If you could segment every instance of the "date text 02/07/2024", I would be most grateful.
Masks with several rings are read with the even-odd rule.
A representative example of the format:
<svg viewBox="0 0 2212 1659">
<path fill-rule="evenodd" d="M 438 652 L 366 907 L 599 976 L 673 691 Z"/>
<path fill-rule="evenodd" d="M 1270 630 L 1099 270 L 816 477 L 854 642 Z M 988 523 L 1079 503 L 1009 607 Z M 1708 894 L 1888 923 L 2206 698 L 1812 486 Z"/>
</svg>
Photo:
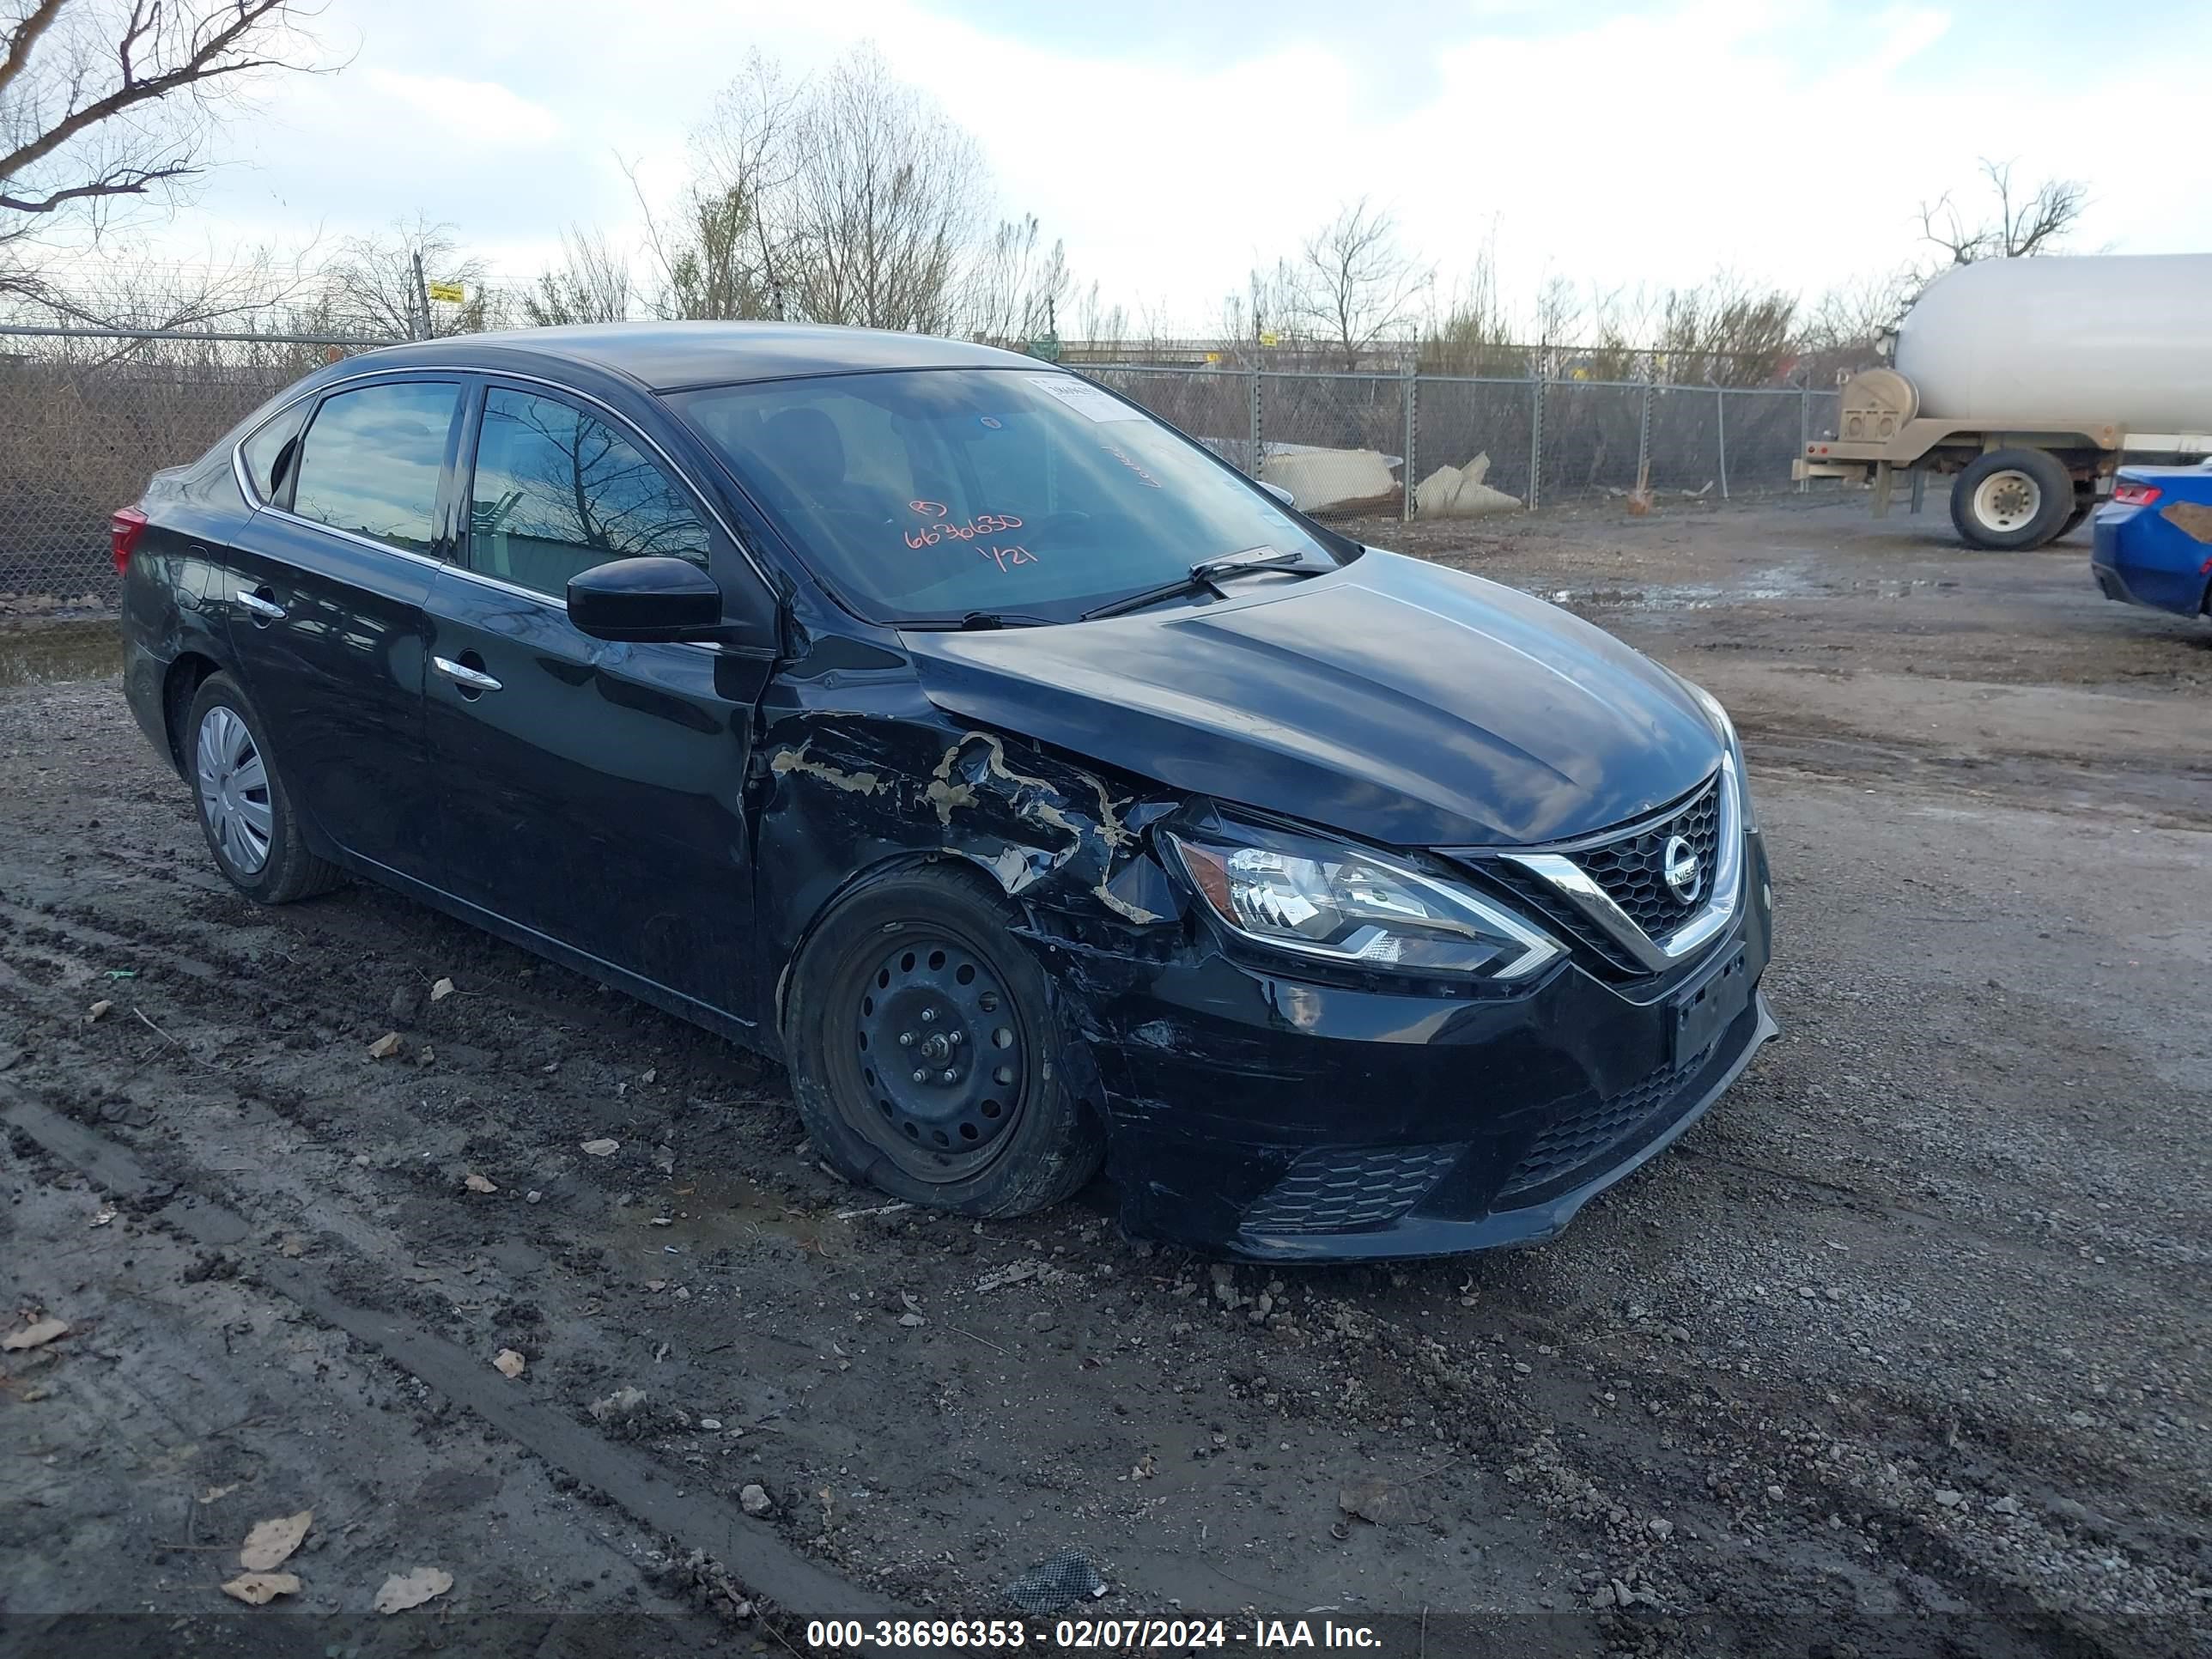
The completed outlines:
<svg viewBox="0 0 2212 1659">
<path fill-rule="evenodd" d="M 1316 1649 L 1376 1652 L 1382 1639 L 1372 1626 L 1328 1619 L 1255 1619 L 1249 1629 L 1232 1627 L 1224 1620 L 1121 1618 L 1060 1620 L 1052 1628 L 1048 1646 L 1066 1651 L 1146 1651 L 1183 1652 L 1242 1647 L 1263 1650 Z M 805 1632 L 810 1646 L 828 1650 L 842 1649 L 917 1651 L 988 1649 L 1014 1650 L 1048 1645 L 1045 1637 L 1018 1620 L 811 1620 Z"/>
</svg>

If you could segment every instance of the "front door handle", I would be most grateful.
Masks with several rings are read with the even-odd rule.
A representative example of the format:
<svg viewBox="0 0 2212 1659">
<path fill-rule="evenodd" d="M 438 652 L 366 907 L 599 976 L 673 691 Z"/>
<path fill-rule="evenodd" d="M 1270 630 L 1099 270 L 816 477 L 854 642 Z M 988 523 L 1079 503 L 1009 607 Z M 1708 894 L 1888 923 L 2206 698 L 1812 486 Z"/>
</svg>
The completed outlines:
<svg viewBox="0 0 2212 1659">
<path fill-rule="evenodd" d="M 260 592 L 240 590 L 235 593 L 236 603 L 262 622 L 273 622 L 283 620 L 286 615 L 284 608 Z"/>
<path fill-rule="evenodd" d="M 501 690 L 502 683 L 492 676 L 459 662 L 440 656 L 434 656 L 432 661 L 435 670 L 464 689 L 465 694 Z"/>
</svg>

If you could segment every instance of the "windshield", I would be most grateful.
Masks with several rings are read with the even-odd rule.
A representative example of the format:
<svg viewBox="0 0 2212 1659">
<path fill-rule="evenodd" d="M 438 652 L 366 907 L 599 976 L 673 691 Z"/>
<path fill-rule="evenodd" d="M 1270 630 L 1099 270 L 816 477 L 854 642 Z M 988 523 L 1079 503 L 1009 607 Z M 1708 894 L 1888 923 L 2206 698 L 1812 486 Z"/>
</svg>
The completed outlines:
<svg viewBox="0 0 2212 1659">
<path fill-rule="evenodd" d="M 854 610 L 878 622 L 957 621 L 970 613 L 1006 614 L 1008 620 L 1070 621 L 1100 604 L 1176 580 L 1199 562 L 1258 549 L 1300 555 L 1323 567 L 1338 562 L 1330 549 L 1261 490 L 1152 417 L 1083 380 L 1060 372 L 973 369 L 854 374 L 714 388 L 672 395 L 670 400 L 715 449 L 819 578 Z"/>
</svg>

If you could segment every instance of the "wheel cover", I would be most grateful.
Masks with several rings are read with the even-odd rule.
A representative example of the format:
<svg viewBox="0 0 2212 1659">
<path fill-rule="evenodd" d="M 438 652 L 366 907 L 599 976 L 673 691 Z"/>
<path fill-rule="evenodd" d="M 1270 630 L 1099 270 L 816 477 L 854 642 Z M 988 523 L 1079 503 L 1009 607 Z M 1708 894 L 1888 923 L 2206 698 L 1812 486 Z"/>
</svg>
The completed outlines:
<svg viewBox="0 0 2212 1659">
<path fill-rule="evenodd" d="M 1002 1153 L 1024 1104 L 1030 1040 L 1004 976 L 983 953 L 948 935 L 919 933 L 902 936 L 851 993 L 847 1074 L 835 1079 L 838 1110 L 872 1145 L 917 1179 L 941 1185 L 970 1178 Z"/>
<path fill-rule="evenodd" d="M 234 709 L 219 703 L 209 709 L 199 725 L 196 744 L 196 782 L 201 809 L 224 859 L 241 874 L 257 874 L 266 864 L 273 830 L 273 813 L 267 769 L 249 726 Z"/>
<path fill-rule="evenodd" d="M 1972 496 L 1975 517 L 1990 530 L 2001 533 L 2009 533 L 2024 528 L 2034 520 L 2042 505 L 2042 487 L 2031 475 L 2013 468 L 1993 472 L 1978 483 Z"/>
</svg>

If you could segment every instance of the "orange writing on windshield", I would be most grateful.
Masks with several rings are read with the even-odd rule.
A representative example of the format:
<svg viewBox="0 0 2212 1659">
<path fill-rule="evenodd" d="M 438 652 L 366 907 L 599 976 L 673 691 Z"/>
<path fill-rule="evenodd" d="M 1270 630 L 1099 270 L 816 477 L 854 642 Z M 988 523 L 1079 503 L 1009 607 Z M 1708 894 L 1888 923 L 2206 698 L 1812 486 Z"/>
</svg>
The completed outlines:
<svg viewBox="0 0 2212 1659">
<path fill-rule="evenodd" d="M 1023 526 L 1024 520 L 1011 514 L 979 514 L 963 522 L 948 521 L 945 517 L 948 510 L 944 504 L 927 500 L 915 500 L 908 502 L 909 510 L 932 521 L 903 533 L 906 544 L 917 549 L 950 540 L 971 543 L 979 538 L 988 538 Z"/>
</svg>

